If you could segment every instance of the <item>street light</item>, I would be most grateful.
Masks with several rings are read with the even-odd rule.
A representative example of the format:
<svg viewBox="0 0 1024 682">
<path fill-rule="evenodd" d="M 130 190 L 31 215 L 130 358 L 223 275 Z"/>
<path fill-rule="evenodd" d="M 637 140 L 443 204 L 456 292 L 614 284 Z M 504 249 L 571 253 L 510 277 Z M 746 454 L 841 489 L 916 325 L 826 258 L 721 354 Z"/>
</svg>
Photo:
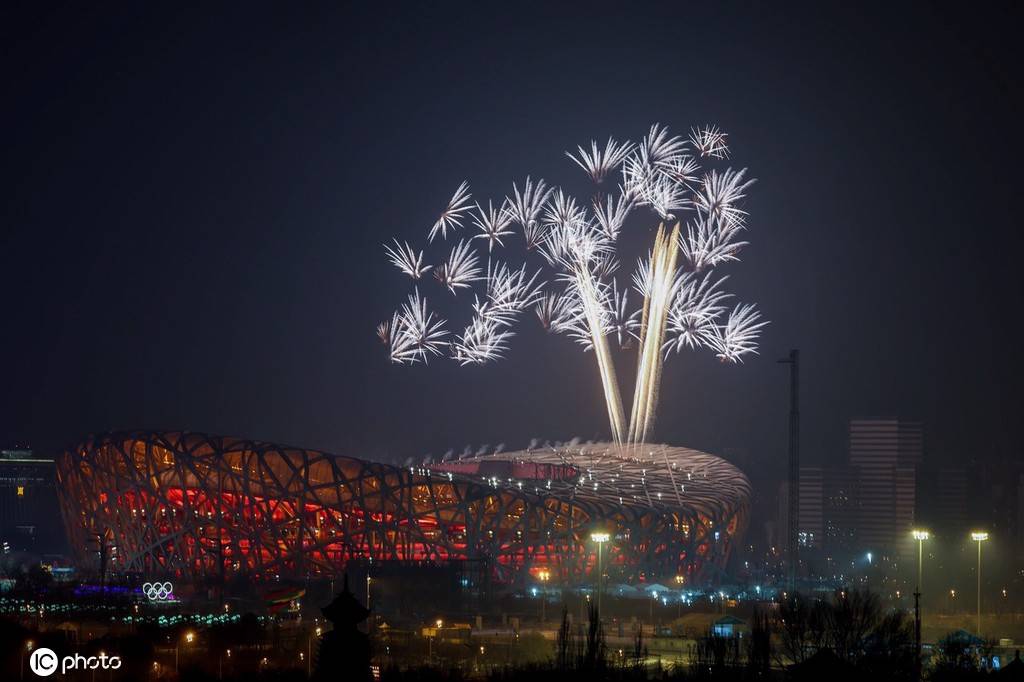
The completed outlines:
<svg viewBox="0 0 1024 682">
<path fill-rule="evenodd" d="M 602 551 L 603 543 L 610 541 L 610 534 L 606 532 L 593 532 L 590 537 L 593 542 L 597 543 L 598 547 L 598 584 L 597 611 L 598 619 L 602 618 L 601 603 L 602 598 L 603 574 Z"/>
<path fill-rule="evenodd" d="M 550 578 L 550 571 L 545 568 L 539 570 L 537 576 L 539 581 L 544 585 L 544 589 L 541 594 L 542 608 L 541 623 L 546 622 L 546 584 Z"/>
<path fill-rule="evenodd" d="M 176 638 L 175 643 L 175 672 L 177 676 L 179 665 L 179 650 L 180 640 Z M 193 641 L 195 636 L 192 631 L 187 631 L 184 638 L 187 644 L 191 644 Z"/>
<path fill-rule="evenodd" d="M 436 627 L 434 631 L 433 636 L 428 636 L 428 661 L 433 661 L 433 655 L 432 651 L 433 647 L 433 643 L 443 625 L 443 620 L 439 618 L 435 622 Z"/>
<path fill-rule="evenodd" d="M 917 585 L 914 593 L 915 601 L 915 665 L 917 673 L 917 677 L 920 678 L 921 653 L 921 619 L 920 606 L 921 588 L 923 581 L 923 541 L 930 539 L 930 532 L 925 530 L 916 529 L 912 531 L 912 536 L 918 543 L 918 562 Z"/>
<path fill-rule="evenodd" d="M 314 635 L 319 641 L 322 631 L 321 627 L 316 627 L 313 635 L 307 636 L 307 654 L 306 658 L 307 666 L 307 678 L 311 678 L 311 667 L 313 659 L 312 654 L 312 640 Z M 318 644 L 318 651 L 319 649 L 319 642 Z"/>
<path fill-rule="evenodd" d="M 983 531 L 975 531 L 971 533 L 971 539 L 977 542 L 978 547 L 977 580 L 977 633 L 980 638 L 982 629 L 981 624 L 981 563 L 982 543 L 988 539 L 988 533 Z"/>
<path fill-rule="evenodd" d="M 26 653 L 29 653 L 33 650 L 34 644 L 33 640 L 27 640 L 25 648 L 21 653 L 20 660 L 20 679 L 24 681 L 24 658 Z"/>
</svg>

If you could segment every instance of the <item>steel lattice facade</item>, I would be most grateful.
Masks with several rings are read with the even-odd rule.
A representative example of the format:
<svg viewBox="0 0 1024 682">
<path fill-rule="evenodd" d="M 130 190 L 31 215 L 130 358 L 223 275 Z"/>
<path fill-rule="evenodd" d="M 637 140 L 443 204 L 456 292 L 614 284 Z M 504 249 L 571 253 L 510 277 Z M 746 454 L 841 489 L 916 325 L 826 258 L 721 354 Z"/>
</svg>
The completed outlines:
<svg viewBox="0 0 1024 682">
<path fill-rule="evenodd" d="M 352 560 L 443 562 L 449 560 L 484 560 L 500 581 L 521 583 L 544 567 L 556 581 L 589 581 L 596 564 L 596 545 L 588 539 L 595 529 L 611 533 L 604 560 L 610 577 L 625 581 L 650 580 L 682 575 L 696 581 L 714 580 L 745 529 L 749 508 L 750 483 L 739 470 L 718 457 L 684 448 L 648 445 L 621 448 L 608 444 L 588 444 L 520 451 L 406 468 L 271 443 L 193 433 L 140 431 L 95 435 L 58 458 L 58 487 L 69 537 L 84 562 L 96 556 L 97 534 L 109 538 L 111 570 L 192 578 L 243 572 L 252 577 L 335 575 Z"/>
</svg>

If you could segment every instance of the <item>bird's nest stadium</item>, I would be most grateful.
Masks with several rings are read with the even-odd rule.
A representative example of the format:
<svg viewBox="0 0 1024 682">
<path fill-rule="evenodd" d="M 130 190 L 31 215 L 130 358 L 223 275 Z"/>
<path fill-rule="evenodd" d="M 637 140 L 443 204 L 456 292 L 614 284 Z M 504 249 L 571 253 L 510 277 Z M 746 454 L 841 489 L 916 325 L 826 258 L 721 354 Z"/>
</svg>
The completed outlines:
<svg viewBox="0 0 1024 682">
<path fill-rule="evenodd" d="M 183 432 L 132 431 L 94 435 L 60 455 L 57 484 L 69 537 L 82 562 L 95 561 L 97 543 L 106 543 L 110 570 L 193 579 L 241 572 L 257 580 L 277 576 L 334 576 L 353 561 L 444 562 L 460 560 L 487 562 L 494 580 L 522 585 L 544 569 L 552 582 L 578 584 L 593 581 L 600 546 L 607 576 L 629 583 L 670 578 L 690 582 L 715 582 L 746 527 L 751 486 L 742 472 L 723 459 L 690 449 L 660 445 L 573 444 L 494 454 L 413 467 L 403 467 L 264 442 Z"/>
</svg>

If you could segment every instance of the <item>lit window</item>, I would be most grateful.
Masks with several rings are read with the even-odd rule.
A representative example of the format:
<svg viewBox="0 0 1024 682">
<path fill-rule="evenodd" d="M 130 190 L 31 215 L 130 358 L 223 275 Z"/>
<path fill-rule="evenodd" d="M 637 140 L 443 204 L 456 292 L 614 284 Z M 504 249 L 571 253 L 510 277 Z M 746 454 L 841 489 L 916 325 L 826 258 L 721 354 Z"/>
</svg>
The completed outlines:
<svg viewBox="0 0 1024 682">
<path fill-rule="evenodd" d="M 21 485 L 17 486 L 16 493 L 18 497 L 24 497 L 25 491 L 25 487 Z"/>
</svg>

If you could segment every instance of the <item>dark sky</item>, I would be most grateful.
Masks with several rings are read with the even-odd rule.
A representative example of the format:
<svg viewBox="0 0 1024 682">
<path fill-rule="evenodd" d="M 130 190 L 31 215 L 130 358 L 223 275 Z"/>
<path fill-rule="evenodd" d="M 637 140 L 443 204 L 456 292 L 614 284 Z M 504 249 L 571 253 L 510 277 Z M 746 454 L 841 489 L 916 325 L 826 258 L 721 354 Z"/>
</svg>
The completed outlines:
<svg viewBox="0 0 1024 682">
<path fill-rule="evenodd" d="M 402 459 L 464 446 L 607 435 L 592 356 L 525 323 L 505 362 L 466 370 L 444 361 L 410 369 L 390 365 L 372 330 L 403 298 L 408 285 L 384 259 L 380 244 L 395 235 L 420 241 L 458 182 L 469 178 L 478 197 L 500 197 L 528 172 L 567 185 L 582 180 L 562 151 L 607 134 L 638 139 L 657 120 L 682 133 L 695 124 L 716 123 L 729 133 L 735 161 L 759 179 L 748 199 L 751 244 L 740 264 L 728 268 L 730 288 L 771 318 L 759 355 L 740 366 L 722 366 L 707 352 L 674 356 L 667 366 L 658 438 L 716 452 L 734 452 L 753 473 L 781 473 L 786 431 L 786 369 L 774 362 L 793 346 L 803 350 L 803 450 L 812 462 L 845 458 L 845 423 L 853 415 L 895 415 L 924 420 L 930 457 L 1020 455 L 1021 381 L 1020 177 L 1022 100 L 1016 65 L 1020 10 L 990 5 L 969 12 L 932 5 L 808 4 L 631 3 L 327 4 L 208 4 L 192 12 L 168 2 L 6 6 L 1 18 L 4 90 L 0 259 L 3 298 L 1 443 L 27 443 L 49 454 L 92 431 L 139 427 L 200 430 L 272 440 L 373 458 Z"/>
</svg>

